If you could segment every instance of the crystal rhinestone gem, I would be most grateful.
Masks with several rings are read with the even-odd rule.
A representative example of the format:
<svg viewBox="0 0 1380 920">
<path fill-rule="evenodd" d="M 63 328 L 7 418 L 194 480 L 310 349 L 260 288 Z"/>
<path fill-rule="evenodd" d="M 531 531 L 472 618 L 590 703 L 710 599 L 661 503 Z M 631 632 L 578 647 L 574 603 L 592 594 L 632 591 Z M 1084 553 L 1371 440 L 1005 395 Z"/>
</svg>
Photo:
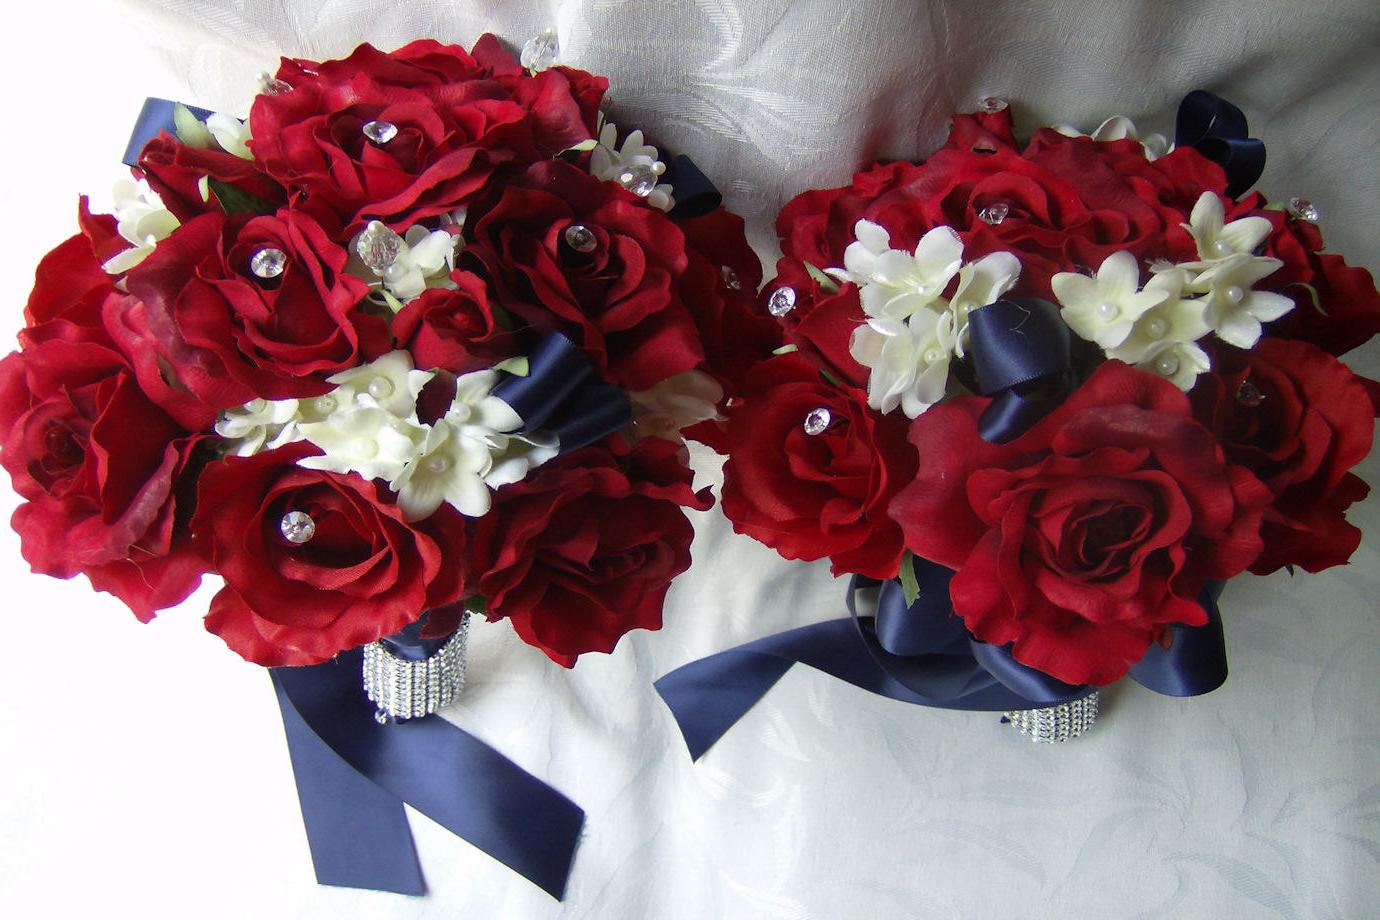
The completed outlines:
<svg viewBox="0 0 1380 920">
<path fill-rule="evenodd" d="M 979 101 L 979 107 L 982 112 L 989 114 L 994 114 L 1002 111 L 1008 108 L 1008 103 L 1004 100 L 998 97 L 992 96 L 986 96 Z"/>
<path fill-rule="evenodd" d="M 391 396 L 394 391 L 394 385 L 387 377 L 376 377 L 368 383 L 367 388 L 369 395 L 376 399 L 385 399 Z"/>
<path fill-rule="evenodd" d="M 1288 210 L 1293 216 L 1299 219 L 1311 222 L 1317 222 L 1320 217 L 1320 211 L 1314 203 L 1307 199 L 1295 196 L 1288 201 Z"/>
<path fill-rule="evenodd" d="M 721 275 L 726 286 L 732 290 L 741 290 L 742 286 L 741 282 L 736 272 L 730 267 L 726 265 L 721 267 Z"/>
<path fill-rule="evenodd" d="M 1264 401 L 1265 396 L 1257 386 L 1247 378 L 1241 382 L 1236 393 L 1236 398 L 1239 403 L 1249 408 L 1256 408 Z"/>
<path fill-rule="evenodd" d="M 387 143 L 397 136 L 398 130 L 397 126 L 391 122 L 381 121 L 370 121 L 362 126 L 361 131 L 368 139 L 376 144 L 382 145 Z"/>
<path fill-rule="evenodd" d="M 309 542 L 315 535 L 316 525 L 311 516 L 301 511 L 290 511 L 280 519 L 280 531 L 282 535 L 288 542 L 299 545 Z"/>
<path fill-rule="evenodd" d="M 401 252 L 405 241 L 400 236 L 381 222 L 376 220 L 370 222 L 366 228 L 358 237 L 355 244 L 356 252 L 364 263 L 376 274 L 382 276 L 397 259 Z"/>
<path fill-rule="evenodd" d="M 1073 739 L 1090 731 L 1098 717 L 1099 694 L 1095 691 L 1087 696 L 1071 702 L 1043 708 L 1004 712 L 1004 719 L 1032 741 L 1039 743 L 1055 743 Z"/>
<path fill-rule="evenodd" d="M 768 310 L 771 315 L 780 318 L 791 312 L 794 308 L 796 303 L 796 293 L 792 287 L 784 286 L 775 290 L 768 299 Z"/>
<path fill-rule="evenodd" d="M 623 170 L 618 177 L 618 182 L 631 192 L 641 197 L 648 197 L 655 187 L 657 180 L 657 174 L 651 165 L 644 163 L 633 163 Z"/>
<path fill-rule="evenodd" d="M 257 250 L 250 259 L 250 268 L 253 274 L 262 279 L 267 280 L 276 278 L 282 274 L 285 269 L 287 259 L 285 253 L 277 248 L 268 247 Z"/>
<path fill-rule="evenodd" d="M 831 411 L 824 407 L 817 407 L 809 412 L 806 416 L 803 423 L 803 429 L 807 435 L 816 436 L 827 430 L 832 420 Z"/>
<path fill-rule="evenodd" d="M 293 87 L 285 81 L 275 78 L 267 72 L 261 72 L 258 76 L 259 85 L 261 94 L 270 95 L 277 95 L 292 91 Z"/>
<path fill-rule="evenodd" d="M 570 224 L 563 232 L 563 240 L 570 249 L 580 253 L 588 253 L 594 251 L 598 245 L 597 237 L 589 227 L 581 224 Z"/>
<path fill-rule="evenodd" d="M 1165 377 L 1171 377 L 1178 372 L 1180 365 L 1179 359 L 1174 354 L 1165 354 L 1156 359 L 1155 365 L 1155 369 L 1158 374 Z"/>
<path fill-rule="evenodd" d="M 551 67 L 556 63 L 559 53 L 559 44 L 555 31 L 548 29 L 526 41 L 520 51 L 520 65 L 530 71 L 537 72 L 545 70 Z"/>
<path fill-rule="evenodd" d="M 1010 206 L 1004 202 L 997 202 L 981 209 L 978 213 L 979 219 L 993 226 L 1001 224 L 1008 216 L 1010 212 Z"/>
</svg>

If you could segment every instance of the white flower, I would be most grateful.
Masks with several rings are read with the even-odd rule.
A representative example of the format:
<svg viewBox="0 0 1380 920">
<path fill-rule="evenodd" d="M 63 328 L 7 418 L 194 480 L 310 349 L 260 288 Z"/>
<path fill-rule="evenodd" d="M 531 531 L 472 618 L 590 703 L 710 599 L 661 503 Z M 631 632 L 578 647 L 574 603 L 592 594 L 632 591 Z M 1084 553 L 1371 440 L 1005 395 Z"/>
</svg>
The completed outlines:
<svg viewBox="0 0 1380 920">
<path fill-rule="evenodd" d="M 1271 232 L 1270 222 L 1265 217 L 1251 216 L 1224 223 L 1225 213 L 1221 199 L 1212 191 L 1204 191 L 1196 202 L 1190 216 L 1190 222 L 1182 225 L 1194 239 L 1202 263 L 1184 263 L 1184 267 L 1202 269 L 1235 254 L 1252 254 Z"/>
<path fill-rule="evenodd" d="M 1144 361 L 1167 345 L 1174 343 L 1194 342 L 1211 331 L 1204 317 L 1205 303 L 1200 300 L 1183 297 L 1190 274 L 1182 269 L 1167 269 L 1153 276 L 1144 289 L 1169 291 L 1167 299 L 1148 310 L 1137 319 L 1130 334 L 1120 345 L 1107 350 L 1108 356 L 1131 363 Z"/>
<path fill-rule="evenodd" d="M 490 490 L 482 478 L 492 464 L 490 446 L 484 441 L 462 435 L 444 418 L 431 425 L 419 455 L 399 471 L 388 485 L 398 493 L 398 503 L 408 521 L 420 520 L 432 514 L 443 502 L 448 502 L 466 516 L 481 516 L 489 511 L 491 506 Z"/>
<path fill-rule="evenodd" d="M 205 124 L 216 143 L 222 150 L 239 158 L 252 160 L 253 156 L 246 144 L 251 139 L 250 130 L 247 122 L 226 114 L 217 112 L 207 118 Z"/>
<path fill-rule="evenodd" d="M 400 302 L 405 303 L 415 298 L 429 288 L 437 287 L 452 288 L 456 287 L 450 276 L 454 269 L 458 247 L 461 243 L 461 237 L 443 229 L 431 231 L 419 224 L 411 226 L 402 236 L 402 244 L 396 257 L 381 277 L 365 264 L 358 254 L 358 242 L 368 226 L 353 238 L 348 248 L 350 256 L 346 269 L 349 273 L 385 290 Z M 465 215 L 461 212 L 458 220 L 463 221 Z"/>
<path fill-rule="evenodd" d="M 445 419 L 470 436 L 481 438 L 497 433 L 514 432 L 524 424 L 522 418 L 508 403 L 492 394 L 492 390 L 499 380 L 499 373 L 494 370 L 482 370 L 461 375 L 456 381 L 456 392 Z"/>
<path fill-rule="evenodd" d="M 950 359 L 956 340 L 953 313 L 921 308 L 902 320 L 889 317 L 872 317 L 854 330 L 850 342 L 850 354 L 861 364 L 870 368 L 869 385 L 869 405 L 883 413 L 891 412 L 899 406 L 907 417 L 915 418 L 942 399 L 946 391 Z"/>
<path fill-rule="evenodd" d="M 330 395 L 340 409 L 354 406 L 379 408 L 398 418 L 415 420 L 416 400 L 423 387 L 435 375 L 434 371 L 414 371 L 410 352 L 398 350 L 384 355 L 374 361 L 336 374 L 328 378 L 328 382 L 338 385 Z"/>
<path fill-rule="evenodd" d="M 597 144 L 592 148 L 589 167 L 591 174 L 603 180 L 623 183 L 624 176 L 633 171 L 654 184 L 649 193 L 643 196 L 651 206 L 667 212 L 674 207 L 673 186 L 658 181 L 668 168 L 659 158 L 659 152 L 656 147 L 646 144 L 641 130 L 634 130 L 627 135 L 621 147 L 617 146 L 617 127 L 612 122 L 604 121 L 600 130 Z"/>
<path fill-rule="evenodd" d="M 660 381 L 651 389 L 630 394 L 634 431 L 639 435 L 650 435 L 676 442 L 682 441 L 680 430 L 703 421 L 719 418 L 717 406 L 723 400 L 724 390 L 714 378 L 702 371 L 690 370 Z"/>
<path fill-rule="evenodd" d="M 1170 148 L 1169 142 L 1162 134 L 1154 133 L 1141 138 L 1133 121 L 1127 116 L 1112 116 L 1103 121 L 1091 134 L 1084 134 L 1074 127 L 1066 125 L 1055 126 L 1055 130 L 1062 135 L 1070 137 L 1089 137 L 1093 140 L 1103 142 L 1125 139 L 1137 140 L 1142 146 L 1146 159 L 1152 161 L 1165 154 Z"/>
<path fill-rule="evenodd" d="M 931 228 L 919 241 L 913 253 L 888 248 L 877 251 L 890 240 L 885 229 L 868 221 L 859 221 L 854 230 L 860 239 L 845 251 L 846 272 L 834 274 L 859 285 L 861 304 L 867 316 L 902 320 L 938 301 L 943 310 L 942 294 L 962 264 L 962 241 L 949 226 Z"/>
<path fill-rule="evenodd" d="M 297 463 L 305 468 L 343 473 L 356 473 L 367 479 L 392 480 L 402 472 L 405 465 L 417 455 L 427 436 L 426 427 L 408 419 L 400 418 L 381 408 L 351 408 L 334 414 L 321 422 L 303 423 L 298 426 L 303 436 L 324 451 L 324 455 L 303 457 Z"/>
<path fill-rule="evenodd" d="M 530 434 L 516 434 L 506 437 L 506 445 L 492 453 L 492 465 L 484 478 L 487 485 L 493 488 L 522 480 L 530 470 L 557 456 L 559 452 L 559 438 L 552 432 L 535 432 Z"/>
<path fill-rule="evenodd" d="M 1105 349 L 1115 348 L 1123 343 L 1130 334 L 1134 324 L 1145 312 L 1169 298 L 1168 290 L 1148 288 L 1138 292 L 1140 276 L 1138 262 L 1130 252 L 1119 251 L 1104 259 L 1094 279 L 1075 273 L 1063 272 L 1055 274 L 1051 280 L 1051 287 L 1056 298 L 1062 306 L 1061 315 L 1070 328 L 1083 339 L 1094 342 Z"/>
<path fill-rule="evenodd" d="M 955 331 L 954 351 L 958 357 L 963 357 L 968 328 L 968 317 L 972 310 L 993 303 L 1014 286 L 1020 276 L 1020 262 L 1013 254 L 1006 252 L 992 253 L 962 267 L 959 272 L 959 284 L 948 306 L 952 312 Z"/>
<path fill-rule="evenodd" d="M 1210 358 L 1200 346 L 1192 342 L 1174 342 L 1168 344 L 1136 364 L 1138 368 L 1160 376 L 1175 384 L 1178 388 L 1186 392 L 1192 388 L 1198 374 L 1207 371 L 1210 367 Z"/>
<path fill-rule="evenodd" d="M 272 449 L 302 438 L 292 423 L 299 417 L 299 399 L 272 400 L 256 398 L 242 406 L 226 410 L 214 426 L 216 433 L 227 440 L 226 451 L 231 455 L 244 457 L 251 456 L 265 449 Z"/>
<path fill-rule="evenodd" d="M 1207 295 L 1204 319 L 1222 340 L 1241 348 L 1252 348 L 1261 335 L 1262 323 L 1278 319 L 1294 307 L 1294 301 L 1277 293 L 1251 290 L 1251 285 L 1276 271 L 1283 263 L 1276 259 L 1238 254 L 1227 258 L 1200 274 L 1190 285 L 1193 290 Z"/>
<path fill-rule="evenodd" d="M 136 182 L 128 180 L 117 181 L 113 187 L 114 210 L 119 234 L 132 244 L 133 248 L 125 250 L 105 262 L 102 267 L 105 272 L 114 275 L 121 274 L 143 261 L 154 249 L 158 241 L 167 238 L 181 223 L 165 207 L 161 198 L 143 178 Z"/>
</svg>

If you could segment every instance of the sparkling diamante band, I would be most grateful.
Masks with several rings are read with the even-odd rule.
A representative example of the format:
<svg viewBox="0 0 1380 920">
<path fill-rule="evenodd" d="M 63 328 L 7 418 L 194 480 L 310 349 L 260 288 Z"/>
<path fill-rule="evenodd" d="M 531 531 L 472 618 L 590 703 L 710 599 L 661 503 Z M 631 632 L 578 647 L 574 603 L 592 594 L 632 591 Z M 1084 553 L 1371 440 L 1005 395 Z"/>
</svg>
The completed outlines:
<svg viewBox="0 0 1380 920">
<path fill-rule="evenodd" d="M 381 642 L 374 642 L 364 646 L 363 663 L 363 685 L 368 698 L 379 708 L 374 717 L 380 722 L 401 720 L 429 715 L 449 704 L 459 695 L 464 683 L 470 615 L 468 611 L 463 614 L 458 629 L 435 654 L 421 661 L 408 660 L 395 654 Z"/>
<path fill-rule="evenodd" d="M 1005 712 L 1004 717 L 1012 726 L 1035 742 L 1050 743 L 1059 742 L 1075 738 L 1091 730 L 1097 718 L 1099 701 L 1099 694 L 1095 691 L 1081 699 L 1051 707 Z"/>
</svg>

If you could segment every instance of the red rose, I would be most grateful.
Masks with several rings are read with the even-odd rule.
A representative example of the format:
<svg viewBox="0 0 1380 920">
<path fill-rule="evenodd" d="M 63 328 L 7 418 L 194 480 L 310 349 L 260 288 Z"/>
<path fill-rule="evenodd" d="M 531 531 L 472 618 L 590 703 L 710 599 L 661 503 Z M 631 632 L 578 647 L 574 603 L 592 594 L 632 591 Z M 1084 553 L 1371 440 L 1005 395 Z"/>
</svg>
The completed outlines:
<svg viewBox="0 0 1380 920">
<path fill-rule="evenodd" d="M 1277 291 L 1295 300 L 1295 308 L 1267 327 L 1266 336 L 1307 341 L 1334 355 L 1342 355 L 1368 341 L 1380 331 L 1380 293 L 1370 272 L 1361 267 L 1347 265 L 1342 256 L 1322 253 L 1323 241 L 1320 233 L 1311 222 L 1293 219 L 1281 219 L 1276 212 L 1263 212 L 1279 224 L 1265 243 L 1265 254 L 1283 261 L 1285 266 L 1265 280 L 1261 287 Z"/>
<path fill-rule="evenodd" d="M 809 560 L 830 557 L 835 575 L 847 572 L 883 579 L 896 577 L 903 549 L 902 531 L 888 515 L 888 506 L 899 490 L 913 479 L 917 462 L 914 449 L 906 442 L 907 420 L 898 414 L 881 415 L 868 408 L 864 390 L 829 386 L 799 355 L 785 355 L 763 362 L 752 375 L 744 402 L 729 409 L 722 508 L 736 530 L 776 549 L 784 558 Z M 829 413 L 827 427 L 813 435 L 805 430 L 806 417 L 819 408 Z"/>
<path fill-rule="evenodd" d="M 781 332 L 776 322 L 757 308 L 756 293 L 762 279 L 761 262 L 746 240 L 743 219 L 719 207 L 705 215 L 677 222 L 685 236 L 689 261 L 681 282 L 681 295 L 693 314 L 705 352 L 705 369 L 716 377 L 730 394 L 740 389 L 742 379 L 754 364 L 765 358 L 781 343 Z"/>
<path fill-rule="evenodd" d="M 593 446 L 580 449 L 537 468 L 524 479 L 496 491 L 492 511 L 475 522 L 469 566 L 487 603 L 490 620 L 508 618 L 521 638 L 567 668 L 582 653 L 612 651 L 621 636 L 634 628 L 659 629 L 664 598 L 672 579 L 689 567 L 693 529 L 680 505 L 706 510 L 710 503 L 691 491 L 689 470 L 681 463 L 675 443 L 649 437 L 632 448 Z"/>
<path fill-rule="evenodd" d="M 176 492 L 201 437 L 190 434 L 145 397 L 124 357 L 111 348 L 93 342 L 52 340 L 39 343 L 0 361 L 0 459 L 25 502 L 15 511 L 11 523 L 20 536 L 23 555 L 34 571 L 66 579 L 85 572 L 95 588 L 118 596 L 143 621 L 151 620 L 155 610 L 176 604 L 193 591 L 205 569 L 175 526 L 182 498 Z"/>
<path fill-rule="evenodd" d="M 139 154 L 138 168 L 153 190 L 158 193 L 164 205 L 179 221 L 186 222 L 197 216 L 208 212 L 226 210 L 212 186 L 203 185 L 209 177 L 243 195 L 251 196 L 272 208 L 285 204 L 287 199 L 286 191 L 266 174 L 256 161 L 242 158 L 221 150 L 190 147 L 165 132 L 147 142 Z"/>
<path fill-rule="evenodd" d="M 147 326 L 160 357 L 175 371 L 180 384 L 209 406 L 220 409 L 238 406 L 255 397 L 277 399 L 318 395 L 331 388 L 324 378 L 386 352 L 389 342 L 386 321 L 356 309 L 369 290 L 365 281 L 343 273 L 347 256 L 308 215 L 286 209 L 277 214 L 248 218 L 206 214 L 180 227 L 127 275 L 127 287 L 148 312 Z M 268 281 L 252 272 L 254 255 L 267 250 L 283 252 L 286 262 L 280 275 Z"/>
<path fill-rule="evenodd" d="M 1366 496 L 1370 488 L 1349 470 L 1370 452 L 1374 424 L 1372 407 L 1363 384 L 1340 362 L 1308 343 L 1263 338 L 1250 352 L 1223 346 L 1214 349 L 1212 371 L 1200 377 L 1189 395 L 1198 419 L 1217 436 L 1229 460 L 1250 469 L 1274 494 L 1274 502 L 1267 508 L 1261 532 L 1265 548 L 1250 568 L 1255 574 L 1267 574 L 1287 565 L 1298 565 L 1311 572 L 1345 563 L 1359 544 L 1362 533 L 1344 519 L 1347 507 Z"/>
<path fill-rule="evenodd" d="M 498 321 L 484 281 L 470 272 L 456 270 L 451 276 L 458 289 L 430 288 L 408 303 L 394 318 L 392 328 L 399 347 L 407 349 L 412 355 L 415 366 L 422 369 L 440 368 L 458 374 L 489 367 L 518 352 L 516 337 Z"/>
<path fill-rule="evenodd" d="M 87 209 L 87 199 L 80 199 L 79 213 L 84 230 L 70 238 L 44 256 L 35 273 L 35 283 L 25 308 L 26 327 L 19 333 L 20 344 L 26 348 L 46 340 L 85 341 L 108 344 L 109 340 L 102 326 L 102 306 L 107 296 L 114 291 L 113 279 L 102 269 L 96 250 L 115 234 L 115 219 L 107 215 L 92 216 Z"/>
<path fill-rule="evenodd" d="M 764 314 L 784 297 L 791 308 L 778 317 L 787 342 L 796 346 L 800 353 L 843 383 L 866 388 L 870 372 L 852 357 L 850 346 L 853 331 L 867 319 L 859 299 L 859 287 L 850 283 L 842 283 L 837 291 L 827 290 L 798 263 L 789 259 L 778 261 L 777 278 L 763 290 L 759 298 Z M 789 292 L 776 293 L 783 288 L 789 288 Z"/>
<path fill-rule="evenodd" d="M 562 331 L 586 352 L 604 377 L 631 390 L 645 390 L 663 379 L 694 368 L 704 357 L 694 319 L 679 293 L 680 280 L 688 265 L 684 235 L 669 218 L 615 183 L 600 181 L 574 166 L 554 161 L 539 163 L 505 188 L 496 203 L 468 220 L 466 233 L 473 243 L 463 253 L 480 264 L 494 287 L 497 303 L 541 332 Z M 576 249 L 567 239 L 567 230 L 579 226 L 589 232 L 588 248 Z"/>
<path fill-rule="evenodd" d="M 322 663 L 342 651 L 396 632 L 431 608 L 453 603 L 462 596 L 465 532 L 463 519 L 446 505 L 423 521 L 409 524 L 385 487 L 364 477 L 300 468 L 295 461 L 317 450 L 305 441 L 245 458 L 231 457 L 208 465 L 201 477 L 192 528 L 194 544 L 226 582 L 213 600 L 205 625 L 245 659 L 268 667 Z M 282 535 L 281 522 L 289 512 L 303 512 L 314 521 L 314 534 L 306 543 L 292 543 Z"/>
<path fill-rule="evenodd" d="M 892 501 L 891 512 L 904 531 L 906 545 L 919 555 L 956 570 L 949 589 L 954 609 L 977 639 L 1011 647 L 1016 660 L 1069 683 L 1107 684 L 1121 677 L 1173 623 L 1203 624 L 1207 617 L 1197 598 L 1207 580 L 1229 578 L 1248 567 L 1261 551 L 1260 520 L 1270 492 L 1244 468 L 1225 462 L 1214 436 L 1191 418 L 1188 398 L 1169 382 L 1110 360 L 1044 419 L 1007 445 L 990 444 L 977 435 L 977 420 L 991 400 L 964 396 L 930 409 L 912 424 L 909 437 L 921 454 L 917 478 Z"/>
<path fill-rule="evenodd" d="M 320 62 L 284 59 L 276 77 L 292 86 L 290 91 L 258 97 L 251 111 L 251 150 L 270 175 L 293 190 L 307 193 L 305 206 L 317 213 L 329 212 L 349 231 L 367 219 L 378 218 L 397 229 L 455 209 L 473 199 L 499 165 L 516 160 L 519 168 L 593 136 L 593 119 L 604 82 L 591 78 L 573 85 L 564 69 L 552 69 L 533 76 L 513 71 L 490 42 L 483 55 L 487 65 L 459 48 L 424 39 L 389 54 L 363 44 L 345 60 Z M 367 124 L 391 126 L 391 137 L 371 139 L 363 132 Z"/>
</svg>

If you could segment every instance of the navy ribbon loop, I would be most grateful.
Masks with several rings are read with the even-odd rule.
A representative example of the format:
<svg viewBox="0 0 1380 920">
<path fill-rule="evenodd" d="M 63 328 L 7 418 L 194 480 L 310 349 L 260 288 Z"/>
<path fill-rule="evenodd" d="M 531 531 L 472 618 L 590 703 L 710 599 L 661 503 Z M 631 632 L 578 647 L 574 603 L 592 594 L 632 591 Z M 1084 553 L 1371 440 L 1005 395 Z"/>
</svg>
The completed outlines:
<svg viewBox="0 0 1380 920">
<path fill-rule="evenodd" d="M 1266 152 L 1264 142 L 1248 136 L 1248 124 L 1244 113 L 1233 104 L 1206 90 L 1195 90 L 1186 95 L 1181 102 L 1177 113 L 1175 146 L 1194 148 L 1206 157 L 1222 166 L 1228 179 L 1227 194 L 1235 199 L 1244 193 L 1261 177 L 1266 161 Z"/>
<path fill-rule="evenodd" d="M 969 312 L 968 318 L 972 357 L 980 391 L 994 398 L 979 419 L 979 435 L 990 443 L 1004 444 L 1018 437 L 1062 400 L 1071 386 L 1071 342 L 1069 330 L 1055 305 L 1037 298 L 1000 300 Z"/>
<path fill-rule="evenodd" d="M 544 337 L 528 357 L 529 368 L 526 376 L 508 375 L 494 387 L 493 394 L 508 403 L 524 420 L 521 432 L 528 433 L 541 429 L 558 434 L 562 454 L 593 443 L 627 425 L 631 419 L 631 406 L 627 394 L 619 388 L 599 381 L 587 356 L 564 334 L 552 331 Z"/>
<path fill-rule="evenodd" d="M 271 669 L 271 675 L 282 712 L 305 825 L 319 883 L 418 894 L 426 892 L 403 806 L 405 802 L 535 883 L 557 899 L 562 898 L 585 813 L 573 802 L 478 739 L 437 716 L 386 725 L 378 724 L 361 689 L 362 652 L 356 648 L 317 666 Z"/>
<path fill-rule="evenodd" d="M 145 145 L 162 131 L 176 135 L 174 112 L 177 102 L 153 97 L 149 97 L 145 101 L 139 115 L 136 119 L 122 162 L 129 167 L 137 166 L 139 155 Z M 192 106 L 185 107 L 202 122 L 213 114 L 208 110 Z"/>
<path fill-rule="evenodd" d="M 663 180 L 672 185 L 675 203 L 668 215 L 675 219 L 693 218 L 710 213 L 722 203 L 722 196 L 712 182 L 698 168 L 688 156 L 678 154 L 670 161 Z"/>
</svg>

